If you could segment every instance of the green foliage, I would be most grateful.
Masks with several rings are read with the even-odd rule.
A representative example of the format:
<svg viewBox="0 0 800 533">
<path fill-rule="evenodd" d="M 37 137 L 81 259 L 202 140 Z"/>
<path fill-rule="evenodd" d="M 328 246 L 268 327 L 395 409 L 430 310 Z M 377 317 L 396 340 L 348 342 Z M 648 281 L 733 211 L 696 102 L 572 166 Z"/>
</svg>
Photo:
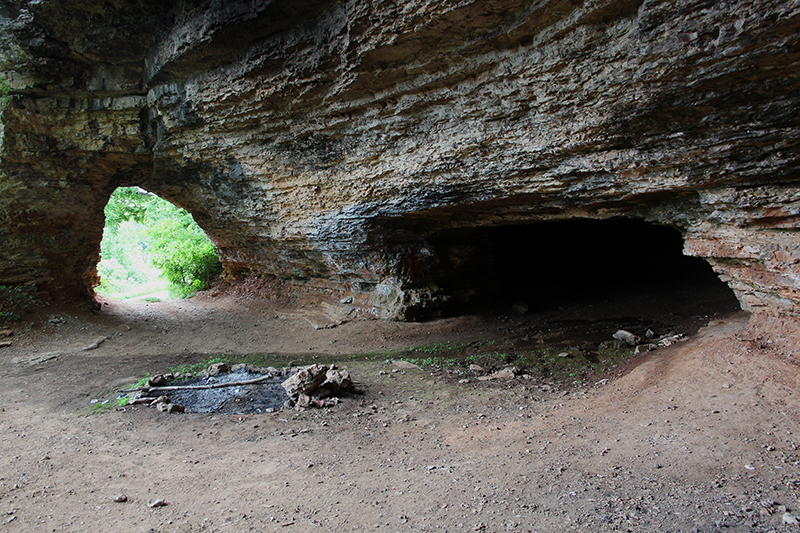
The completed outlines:
<svg viewBox="0 0 800 533">
<path fill-rule="evenodd" d="M 122 407 L 126 406 L 130 403 L 131 399 L 125 395 L 120 395 L 115 401 L 116 407 Z"/>
<path fill-rule="evenodd" d="M 409 348 L 409 351 L 425 353 L 426 354 L 432 354 L 441 353 L 449 351 L 461 349 L 467 346 L 469 343 L 461 342 L 448 342 L 446 343 L 440 343 Z"/>
<path fill-rule="evenodd" d="M 217 273 L 219 260 L 215 248 L 187 211 L 175 207 L 164 200 L 156 199 L 150 203 L 146 211 L 144 221 L 148 228 L 147 232 L 151 239 L 151 263 L 159 269 L 178 295 L 185 296 L 206 288 L 211 280 Z"/>
<path fill-rule="evenodd" d="M 420 359 L 418 358 L 414 359 L 409 359 L 408 361 L 421 367 L 445 368 L 452 367 L 462 364 L 460 360 L 453 358 L 447 358 L 439 356 L 433 356 Z"/>
<path fill-rule="evenodd" d="M 85 416 L 98 415 L 117 408 L 123 407 L 129 405 L 130 400 L 126 395 L 121 395 L 113 399 L 97 400 L 93 400 L 88 410 L 81 412 Z"/>
<path fill-rule="evenodd" d="M 168 287 L 173 295 L 188 296 L 207 287 L 219 270 L 219 260 L 214 247 L 187 211 L 178 208 L 169 202 L 138 188 L 119 188 L 113 193 L 105 210 L 106 224 L 101 249 L 101 262 L 97 265 L 101 280 L 99 292 L 112 297 L 131 297 L 163 290 Z"/>
<path fill-rule="evenodd" d="M 151 265 L 148 249 L 150 239 L 143 224 L 127 220 L 119 222 L 116 226 L 106 226 L 101 247 L 101 260 L 97 267 L 101 281 L 98 291 L 102 294 L 115 297 L 130 297 L 166 289 L 167 283 L 160 279 L 160 271 Z"/>
<path fill-rule="evenodd" d="M 534 348 L 518 347 L 513 339 L 501 339 L 469 342 L 453 342 L 433 344 L 409 348 L 404 355 L 400 355 L 397 359 L 404 359 L 430 371 L 444 371 L 455 376 L 490 373 L 511 365 L 521 368 L 524 374 L 574 384 L 582 383 L 591 376 L 601 374 L 629 359 L 633 350 L 613 342 L 605 342 L 600 344 L 595 351 L 588 352 L 575 346 L 555 345 L 545 345 Z M 468 367 L 473 364 L 478 365 L 483 370 L 472 370 Z M 493 346 L 496 351 L 486 351 L 488 346 Z M 423 357 L 413 357 L 422 352 Z"/>
<path fill-rule="evenodd" d="M 144 222 L 146 212 L 148 207 L 157 197 L 148 193 L 142 189 L 135 187 L 123 187 L 116 190 L 112 195 L 105 209 L 105 225 L 107 229 L 116 230 L 120 224 L 126 221 L 131 221 L 139 223 Z"/>
<path fill-rule="evenodd" d="M 467 366 L 475 364 L 484 368 L 492 369 L 512 362 L 515 360 L 515 356 L 510 355 L 503 353 L 487 353 L 485 354 L 481 353 L 479 354 L 472 354 L 464 359 L 464 365 Z"/>
<path fill-rule="evenodd" d="M 130 387 L 131 388 L 137 388 L 144 387 L 150 378 L 151 377 L 149 372 L 147 373 L 146 373 L 144 377 Z"/>
<path fill-rule="evenodd" d="M 27 308 L 34 302 L 36 293 L 36 285 L 0 285 L 0 322 L 15 320 L 21 319 L 19 313 Z"/>
<path fill-rule="evenodd" d="M 9 94 L 11 90 L 5 79 L 0 78 L 0 99 L 4 102 L 9 102 L 10 98 Z"/>
<path fill-rule="evenodd" d="M 210 359 L 204 362 L 200 362 L 191 364 L 184 364 L 171 368 L 170 370 L 173 374 L 177 373 L 195 375 L 200 373 L 207 369 L 211 365 L 219 363 L 227 363 L 232 364 L 232 361 L 227 356 L 221 355 Z"/>
</svg>

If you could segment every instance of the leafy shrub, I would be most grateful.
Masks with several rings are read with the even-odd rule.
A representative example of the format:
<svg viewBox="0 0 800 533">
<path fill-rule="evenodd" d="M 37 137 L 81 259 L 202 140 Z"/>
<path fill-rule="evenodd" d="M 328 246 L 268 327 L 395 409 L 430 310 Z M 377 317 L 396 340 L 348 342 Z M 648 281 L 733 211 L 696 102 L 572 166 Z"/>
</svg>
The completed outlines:
<svg viewBox="0 0 800 533">
<path fill-rule="evenodd" d="M 214 246 L 207 238 L 188 212 L 182 209 L 177 209 L 166 201 L 158 199 L 149 205 L 145 217 L 145 224 L 148 228 L 147 232 L 151 239 L 150 253 L 152 254 L 151 263 L 159 269 L 178 295 L 184 296 L 206 288 L 218 270 L 219 259 Z"/>
<path fill-rule="evenodd" d="M 105 209 L 105 228 L 113 231 L 118 229 L 123 222 L 130 221 L 143 224 L 148 206 L 158 198 L 148 193 L 142 189 L 135 187 L 120 187 L 112 195 Z"/>
<path fill-rule="evenodd" d="M 219 260 L 214 247 L 187 211 L 178 208 L 169 202 L 138 188 L 119 188 L 113 193 L 105 210 L 106 224 L 101 250 L 102 259 L 97 268 L 101 277 L 100 292 L 113 296 L 134 296 L 162 290 L 164 286 L 154 286 L 153 280 L 159 277 L 165 279 L 172 295 L 189 296 L 195 292 L 206 288 L 219 271 Z M 149 283 L 148 288 L 131 292 L 131 287 Z"/>
</svg>

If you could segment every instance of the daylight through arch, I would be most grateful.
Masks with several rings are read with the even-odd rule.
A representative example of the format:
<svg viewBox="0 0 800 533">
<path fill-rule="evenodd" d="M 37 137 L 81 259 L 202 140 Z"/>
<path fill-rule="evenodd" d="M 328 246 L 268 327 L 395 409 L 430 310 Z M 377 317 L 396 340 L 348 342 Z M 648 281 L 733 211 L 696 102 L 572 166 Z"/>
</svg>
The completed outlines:
<svg viewBox="0 0 800 533">
<path fill-rule="evenodd" d="M 120 187 L 111 196 L 105 210 L 105 224 L 101 246 L 101 259 L 98 264 L 99 284 L 96 290 L 101 295 L 116 299 L 148 296 L 159 297 L 185 297 L 208 287 L 219 272 L 219 259 L 214 245 L 187 211 L 139 187 Z"/>
</svg>

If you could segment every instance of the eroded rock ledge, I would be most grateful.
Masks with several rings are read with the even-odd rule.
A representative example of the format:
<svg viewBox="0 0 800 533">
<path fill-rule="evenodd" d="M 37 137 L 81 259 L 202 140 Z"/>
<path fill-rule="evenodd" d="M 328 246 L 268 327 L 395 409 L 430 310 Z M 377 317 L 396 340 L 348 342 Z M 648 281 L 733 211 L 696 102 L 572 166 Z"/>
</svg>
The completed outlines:
<svg viewBox="0 0 800 533">
<path fill-rule="evenodd" d="M 139 185 L 189 210 L 219 248 L 226 276 L 274 276 L 341 298 L 352 298 L 381 317 L 405 317 L 453 297 L 436 281 L 484 253 L 468 230 L 562 220 L 631 218 L 676 228 L 685 236 L 684 253 L 706 259 L 748 309 L 797 315 L 800 310 L 800 151 L 800 4 L 788 0 L 724 2 L 603 0 L 596 2 L 497 0 L 374 2 L 296 0 L 164 2 L 106 0 L 28 2 L 0 1 L 2 61 L 14 95 L 2 108 L 0 196 L 1 284 L 32 282 L 66 300 L 92 296 L 103 223 L 103 207 L 116 186 Z M 460 243 L 443 238 L 456 230 Z"/>
</svg>

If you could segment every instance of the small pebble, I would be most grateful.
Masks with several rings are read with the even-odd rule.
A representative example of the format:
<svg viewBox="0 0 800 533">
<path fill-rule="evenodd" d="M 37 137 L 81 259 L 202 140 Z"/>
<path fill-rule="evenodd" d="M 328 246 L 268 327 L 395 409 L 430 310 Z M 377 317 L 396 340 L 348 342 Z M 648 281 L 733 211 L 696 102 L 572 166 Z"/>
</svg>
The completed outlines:
<svg viewBox="0 0 800 533">
<path fill-rule="evenodd" d="M 147 503 L 150 508 L 162 507 L 167 505 L 166 501 L 162 499 L 149 499 Z"/>
<path fill-rule="evenodd" d="M 114 502 L 122 503 L 127 501 L 127 496 L 121 493 L 114 496 L 113 499 Z"/>
</svg>

